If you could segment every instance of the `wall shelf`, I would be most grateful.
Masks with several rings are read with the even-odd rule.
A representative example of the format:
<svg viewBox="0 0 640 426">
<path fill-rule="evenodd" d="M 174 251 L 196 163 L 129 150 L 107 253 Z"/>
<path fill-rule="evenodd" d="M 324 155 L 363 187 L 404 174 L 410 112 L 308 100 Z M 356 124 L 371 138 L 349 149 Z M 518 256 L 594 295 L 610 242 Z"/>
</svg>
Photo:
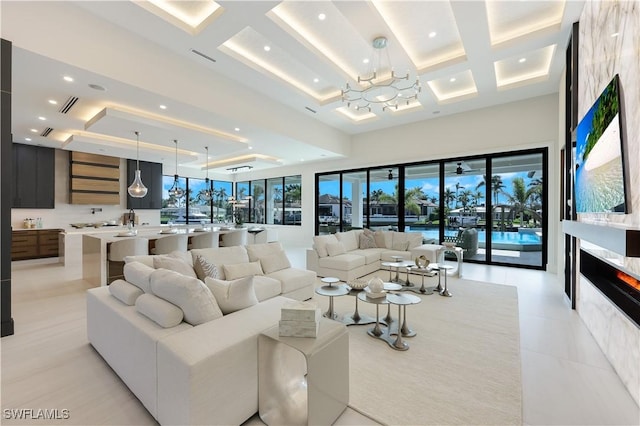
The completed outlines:
<svg viewBox="0 0 640 426">
<path fill-rule="evenodd" d="M 627 227 L 623 225 L 606 224 L 597 224 L 567 220 L 563 220 L 562 224 L 564 233 L 589 242 L 612 251 L 626 257 L 640 257 L 640 229 Z"/>
</svg>

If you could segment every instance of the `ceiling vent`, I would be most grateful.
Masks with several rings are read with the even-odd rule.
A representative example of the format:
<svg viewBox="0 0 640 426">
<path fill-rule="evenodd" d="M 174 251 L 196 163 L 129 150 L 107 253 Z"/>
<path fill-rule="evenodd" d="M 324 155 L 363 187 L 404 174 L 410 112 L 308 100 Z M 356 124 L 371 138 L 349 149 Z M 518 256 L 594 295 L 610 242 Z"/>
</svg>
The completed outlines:
<svg viewBox="0 0 640 426">
<path fill-rule="evenodd" d="M 53 130 L 52 128 L 48 127 L 39 135 L 46 138 Z"/>
<path fill-rule="evenodd" d="M 307 106 L 305 106 L 305 109 L 315 114 L 316 112 L 317 114 L 317 111 Z"/>
<path fill-rule="evenodd" d="M 191 49 L 191 52 L 203 58 L 215 63 L 216 61 L 215 59 L 195 49 Z"/>
<path fill-rule="evenodd" d="M 61 107 L 58 111 L 63 114 L 67 114 L 79 99 L 79 98 L 74 96 L 70 96 L 67 100 Z"/>
</svg>

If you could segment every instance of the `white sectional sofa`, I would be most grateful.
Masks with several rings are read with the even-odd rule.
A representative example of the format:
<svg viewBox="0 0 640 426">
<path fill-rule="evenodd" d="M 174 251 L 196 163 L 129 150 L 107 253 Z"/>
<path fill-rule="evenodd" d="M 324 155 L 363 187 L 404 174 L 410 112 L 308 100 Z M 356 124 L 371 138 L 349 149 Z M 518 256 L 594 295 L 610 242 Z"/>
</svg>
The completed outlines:
<svg viewBox="0 0 640 426">
<path fill-rule="evenodd" d="M 199 250 L 167 256 L 145 256 L 129 258 L 124 268 L 125 280 L 114 281 L 110 286 L 90 289 L 87 295 L 87 330 L 89 341 L 160 424 L 241 424 L 258 411 L 257 341 L 261 331 L 278 323 L 282 305 L 293 298 L 300 300 L 312 297 L 316 276 L 315 272 L 291 268 L 279 242 L 248 247 L 227 247 Z M 185 266 L 198 257 L 209 259 L 207 273 L 226 274 L 217 280 L 206 275 L 204 282 L 193 276 Z M 162 268 L 154 269 L 152 265 L 175 266 L 173 271 Z M 259 265 L 263 275 L 251 275 Z"/>
<path fill-rule="evenodd" d="M 423 237 L 421 233 L 408 233 L 392 231 L 371 231 L 367 229 L 358 229 L 329 235 L 315 236 L 313 247 L 306 252 L 307 269 L 314 271 L 321 277 L 336 277 L 344 281 L 348 281 L 379 270 L 382 262 L 393 261 L 392 256 L 401 256 L 408 261 L 415 257 L 411 250 L 421 249 L 427 251 L 433 247 L 434 256 L 429 261 L 437 262 L 436 255 L 441 246 L 429 244 L 423 244 Z"/>
</svg>

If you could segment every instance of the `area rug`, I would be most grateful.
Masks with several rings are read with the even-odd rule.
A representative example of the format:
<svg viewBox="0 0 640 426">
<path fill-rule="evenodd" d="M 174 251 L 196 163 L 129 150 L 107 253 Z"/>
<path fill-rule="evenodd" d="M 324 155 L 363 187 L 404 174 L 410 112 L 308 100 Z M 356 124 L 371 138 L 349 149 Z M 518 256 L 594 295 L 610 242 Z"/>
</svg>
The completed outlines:
<svg viewBox="0 0 640 426">
<path fill-rule="evenodd" d="M 454 297 L 443 297 L 437 294 L 418 296 L 423 300 L 420 304 L 407 306 L 407 323 L 418 335 L 405 339 L 411 348 L 403 352 L 394 350 L 384 341 L 366 335 L 370 325 L 349 326 L 350 344 L 350 407 L 382 424 L 397 425 L 513 425 L 522 424 L 522 392 L 517 289 L 513 287 L 461 279 L 449 278 L 449 288 Z M 334 298 L 335 310 L 340 314 L 353 313 L 355 301 L 352 295 Z M 375 314 L 375 306 L 359 301 L 360 313 Z M 314 295 L 323 308 L 328 305 L 326 298 Z M 397 318 L 397 307 L 392 305 L 392 315 Z M 429 278 L 429 285 L 437 284 L 436 278 Z M 381 314 L 386 314 L 386 307 L 381 307 Z"/>
</svg>

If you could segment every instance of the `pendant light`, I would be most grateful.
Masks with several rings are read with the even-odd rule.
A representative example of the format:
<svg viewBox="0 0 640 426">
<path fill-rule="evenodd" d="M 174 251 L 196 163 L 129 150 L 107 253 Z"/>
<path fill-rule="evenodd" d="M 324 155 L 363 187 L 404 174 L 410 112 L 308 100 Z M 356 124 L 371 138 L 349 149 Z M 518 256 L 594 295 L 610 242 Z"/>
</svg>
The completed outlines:
<svg viewBox="0 0 640 426">
<path fill-rule="evenodd" d="M 208 151 L 208 147 L 209 146 L 205 147 L 206 153 L 206 170 L 205 189 L 200 192 L 200 198 L 205 201 L 210 201 L 212 198 L 212 192 L 210 186 L 210 181 L 208 177 L 208 172 L 209 166 L 208 168 L 209 158 Z"/>
<path fill-rule="evenodd" d="M 178 140 L 173 140 L 176 146 L 175 153 L 175 157 L 176 171 L 174 177 L 174 181 L 172 186 L 167 193 L 174 198 L 178 199 L 184 196 L 185 191 L 178 185 L 179 181 L 178 168 Z"/>
<path fill-rule="evenodd" d="M 144 185 L 141 179 L 141 172 L 139 166 L 139 132 L 135 131 L 137 142 L 136 166 L 135 177 L 132 183 L 128 188 L 128 193 L 131 197 L 136 198 L 142 198 L 146 196 L 148 189 Z"/>
</svg>

